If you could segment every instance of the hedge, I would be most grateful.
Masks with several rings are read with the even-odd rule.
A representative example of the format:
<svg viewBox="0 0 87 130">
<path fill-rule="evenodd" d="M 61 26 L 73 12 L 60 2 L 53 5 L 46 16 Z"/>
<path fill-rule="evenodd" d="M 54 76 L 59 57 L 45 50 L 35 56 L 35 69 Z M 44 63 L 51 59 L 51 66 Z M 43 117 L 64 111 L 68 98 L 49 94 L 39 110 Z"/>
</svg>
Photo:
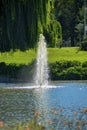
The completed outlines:
<svg viewBox="0 0 87 130">
<path fill-rule="evenodd" d="M 49 71 L 50 79 L 51 80 L 87 80 L 87 62 L 81 63 L 78 61 L 61 61 L 57 62 L 49 64 L 49 68 L 50 72 Z M 29 65 L 22 65 L 18 66 L 14 64 L 11 64 L 7 65 L 3 62 L 1 63 L 0 64 L 0 82 L 10 82 L 10 81 L 14 82 L 18 81 L 19 83 L 19 81 L 24 82 L 34 82 L 34 78 L 33 77 L 35 73 L 34 71 L 35 69 L 34 70 L 35 66 L 34 68 L 35 63 L 33 62 Z"/>
</svg>

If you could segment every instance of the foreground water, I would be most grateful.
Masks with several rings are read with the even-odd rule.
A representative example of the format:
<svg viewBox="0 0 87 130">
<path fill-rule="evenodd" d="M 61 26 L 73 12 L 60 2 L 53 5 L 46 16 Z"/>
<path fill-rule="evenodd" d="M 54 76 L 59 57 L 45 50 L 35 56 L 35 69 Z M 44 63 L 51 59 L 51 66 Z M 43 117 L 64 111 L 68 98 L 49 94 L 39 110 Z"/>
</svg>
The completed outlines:
<svg viewBox="0 0 87 130">
<path fill-rule="evenodd" d="M 0 120 L 10 123 L 16 123 L 20 121 L 29 120 L 33 118 L 35 113 L 34 113 L 36 109 L 40 114 L 39 115 L 39 121 L 50 119 L 53 119 L 52 110 L 56 110 L 58 112 L 59 110 L 64 112 L 65 115 L 72 115 L 73 112 L 77 112 L 84 108 L 87 108 L 87 82 L 71 82 L 61 83 L 55 82 L 57 83 L 50 83 L 52 84 L 47 87 L 49 88 L 40 88 L 38 87 L 36 88 L 30 84 L 0 84 Z M 54 113 L 56 112 L 54 111 L 53 111 Z M 57 114 L 56 116 L 58 116 Z"/>
</svg>

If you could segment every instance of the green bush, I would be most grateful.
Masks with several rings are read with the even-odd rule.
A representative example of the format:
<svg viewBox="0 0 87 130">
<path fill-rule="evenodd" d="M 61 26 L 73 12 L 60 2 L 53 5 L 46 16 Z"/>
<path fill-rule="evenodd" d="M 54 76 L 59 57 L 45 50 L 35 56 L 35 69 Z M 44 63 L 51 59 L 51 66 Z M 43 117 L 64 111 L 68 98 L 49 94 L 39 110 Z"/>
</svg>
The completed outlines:
<svg viewBox="0 0 87 130">
<path fill-rule="evenodd" d="M 23 65 L 23 64 L 18 66 L 15 64 L 10 64 L 8 65 L 3 62 L 1 62 L 0 65 L 0 78 L 1 76 L 0 82 L 2 79 L 5 83 L 6 80 L 6 82 L 10 82 L 13 81 L 11 82 L 16 81 L 24 81 L 22 82 L 32 81 L 32 79 L 34 72 L 33 65 L 34 67 L 34 62 L 30 63 L 32 64 L 27 65 Z"/>
<path fill-rule="evenodd" d="M 79 61 L 58 61 L 60 62 L 56 62 L 49 65 L 50 71 L 50 79 L 53 80 L 82 80 L 80 79 L 84 80 L 87 80 L 87 61 L 81 64 Z M 5 81 L 7 77 L 8 82 L 11 81 L 12 78 L 12 81 L 21 81 L 25 82 L 29 81 L 34 82 L 32 81 L 34 73 L 33 65 L 34 67 L 34 62 L 30 63 L 32 64 L 27 65 L 23 65 L 23 64 L 19 66 L 14 65 L 16 64 L 11 64 L 7 65 L 4 62 L 0 63 L 0 74 L 1 78 L 0 81 L 3 80 Z M 5 79 L 2 78 L 4 77 Z"/>
<path fill-rule="evenodd" d="M 82 64 L 78 61 L 60 61 L 58 62 L 57 62 L 53 64 L 50 65 L 50 71 L 51 79 L 54 80 L 79 80 L 84 79 L 82 80 L 87 80 L 87 62 L 85 62 Z"/>
<path fill-rule="evenodd" d="M 78 61 L 59 61 L 57 62 L 56 62 L 50 65 L 51 70 L 55 72 L 60 72 L 67 68 L 71 67 L 80 66 L 82 64 Z"/>
<path fill-rule="evenodd" d="M 87 67 L 87 61 L 85 62 L 83 62 L 82 67 Z"/>
<path fill-rule="evenodd" d="M 76 66 L 80 66 L 82 64 L 78 61 L 60 61 L 60 65 L 62 69 L 63 69 Z"/>
<path fill-rule="evenodd" d="M 0 65 L 0 74 L 4 74 L 2 75 L 6 74 L 6 64 L 3 62 L 1 62 Z"/>
<path fill-rule="evenodd" d="M 77 68 L 75 67 L 71 67 L 67 69 L 65 75 L 65 79 L 70 80 L 81 80 L 82 74 L 82 68 L 81 67 Z"/>
<path fill-rule="evenodd" d="M 81 49 L 87 51 L 87 40 L 85 40 L 81 42 Z"/>
<path fill-rule="evenodd" d="M 87 80 L 87 66 L 86 68 L 82 68 L 82 80 Z"/>
<path fill-rule="evenodd" d="M 79 61 L 61 61 L 57 62 L 53 64 L 50 65 L 50 71 L 51 79 L 54 80 L 72 80 L 76 79 L 78 79 L 76 80 L 81 79 L 81 73 L 82 69 L 81 64 Z"/>
</svg>

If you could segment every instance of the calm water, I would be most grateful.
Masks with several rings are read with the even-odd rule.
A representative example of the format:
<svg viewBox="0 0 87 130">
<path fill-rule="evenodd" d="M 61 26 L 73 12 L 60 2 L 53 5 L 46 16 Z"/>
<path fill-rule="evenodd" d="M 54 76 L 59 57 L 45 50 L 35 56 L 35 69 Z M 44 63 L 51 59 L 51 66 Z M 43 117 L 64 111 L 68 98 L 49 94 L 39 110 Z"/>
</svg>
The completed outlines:
<svg viewBox="0 0 87 130">
<path fill-rule="evenodd" d="M 54 108 L 56 111 L 60 111 L 58 110 L 61 109 L 64 111 L 64 114 L 69 114 L 70 116 L 73 111 L 78 111 L 85 107 L 87 107 L 87 82 L 83 83 L 80 82 L 76 83 L 67 82 L 65 83 L 52 83 L 49 88 L 39 89 L 40 88 L 35 89 L 35 88 L 30 89 L 26 86 L 31 86 L 31 84 L 24 84 L 26 85 L 20 84 L 0 84 L 0 120 L 4 121 L 5 122 L 15 122 L 15 123 L 20 121 L 29 120 L 33 118 L 34 116 L 34 111 L 37 109 L 39 111 L 40 115 L 38 120 L 40 121 L 42 120 L 53 118 L 51 113 Z M 21 85 L 23 88 L 23 89 L 20 87 Z M 19 90 L 18 88 L 19 86 Z M 24 87 L 25 86 L 27 87 Z"/>
</svg>

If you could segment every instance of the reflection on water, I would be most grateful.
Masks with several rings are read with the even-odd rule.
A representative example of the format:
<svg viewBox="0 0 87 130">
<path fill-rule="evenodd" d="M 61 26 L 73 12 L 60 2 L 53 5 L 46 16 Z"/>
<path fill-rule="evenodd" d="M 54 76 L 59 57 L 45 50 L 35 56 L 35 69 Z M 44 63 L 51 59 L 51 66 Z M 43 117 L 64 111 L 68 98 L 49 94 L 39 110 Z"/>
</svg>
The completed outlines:
<svg viewBox="0 0 87 130">
<path fill-rule="evenodd" d="M 85 107 L 87 107 L 87 83 L 56 83 L 58 84 L 54 84 L 53 89 L 51 85 L 51 87 L 43 89 L 44 88 L 32 89 L 16 89 L 18 88 L 11 89 L 8 87 L 15 87 L 15 85 L 9 84 L 7 86 L 5 85 L 1 85 L 0 92 L 0 120 L 4 121 L 5 122 L 16 122 L 21 121 L 33 119 L 35 110 L 38 110 L 39 114 L 38 119 L 39 122 L 44 121 L 45 124 L 45 121 L 53 118 L 52 114 L 52 110 L 57 110 L 58 112 L 61 107 L 64 110 L 65 114 L 70 114 L 74 111 L 76 111 Z M 58 86 L 62 86 L 63 87 L 58 87 Z"/>
</svg>

